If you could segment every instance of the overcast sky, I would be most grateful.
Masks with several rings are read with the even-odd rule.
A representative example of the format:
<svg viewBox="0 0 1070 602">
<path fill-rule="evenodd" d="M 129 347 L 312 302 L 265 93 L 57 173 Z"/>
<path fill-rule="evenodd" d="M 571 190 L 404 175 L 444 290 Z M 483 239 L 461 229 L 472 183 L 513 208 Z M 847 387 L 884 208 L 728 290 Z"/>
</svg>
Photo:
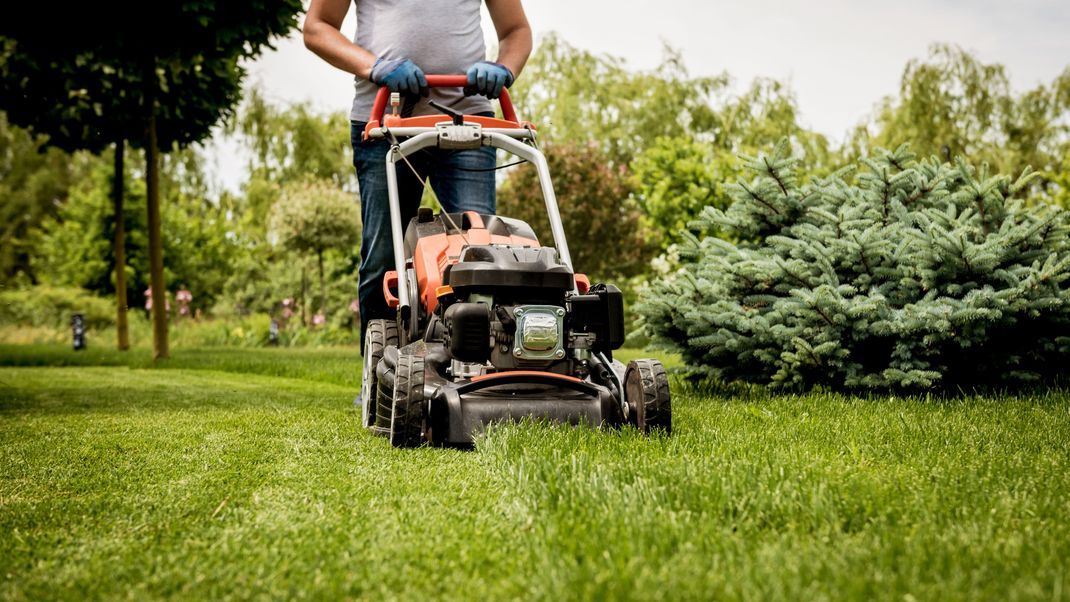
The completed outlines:
<svg viewBox="0 0 1070 602">
<path fill-rule="evenodd" d="M 847 131 L 871 112 L 878 99 L 895 92 L 904 66 L 909 59 L 924 56 L 932 42 L 952 42 L 977 53 L 983 61 L 1006 64 L 1016 90 L 1049 82 L 1070 65 L 1070 0 L 902 0 L 893 3 L 870 0 L 826 0 L 806 2 L 789 0 L 708 1 L 666 0 L 525 0 L 524 5 L 537 38 L 555 30 L 570 44 L 595 52 L 624 57 L 635 69 L 653 68 L 660 60 L 665 42 L 680 50 L 692 75 L 732 74 L 741 89 L 755 77 L 771 77 L 787 81 L 796 94 L 804 124 L 840 142 Z M 270 99 L 281 102 L 309 101 L 320 110 L 347 110 L 352 98 L 352 77 L 336 70 L 305 49 L 298 34 L 280 43 L 250 66 L 249 83 L 261 85 Z M 230 149 L 216 147 L 208 152 L 221 185 L 233 189 L 244 177 L 242 159 Z M 342 29 L 350 37 L 356 28 L 353 9 Z M 484 29 L 490 37 L 494 32 L 486 16 Z M 524 116 L 538 123 L 538 116 Z"/>
</svg>

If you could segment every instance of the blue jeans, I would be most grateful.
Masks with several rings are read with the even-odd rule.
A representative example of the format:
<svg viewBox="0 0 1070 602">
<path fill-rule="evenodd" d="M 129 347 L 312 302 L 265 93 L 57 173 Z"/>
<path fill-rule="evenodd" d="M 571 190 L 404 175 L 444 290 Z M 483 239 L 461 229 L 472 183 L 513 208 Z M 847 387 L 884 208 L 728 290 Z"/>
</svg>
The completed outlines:
<svg viewBox="0 0 1070 602">
<path fill-rule="evenodd" d="M 385 161 L 391 144 L 383 139 L 363 141 L 364 122 L 351 122 L 351 140 L 360 192 L 362 228 L 361 257 L 358 292 L 361 324 L 361 347 L 364 341 L 368 321 L 374 319 L 394 319 L 395 311 L 387 306 L 382 290 L 382 282 L 386 271 L 393 268 L 394 264 Z M 495 214 L 496 208 L 495 173 L 496 151 L 488 146 L 478 149 L 459 151 L 448 151 L 434 148 L 421 151 L 408 158 L 422 178 L 430 177 L 430 183 L 444 211 L 452 213 L 473 210 L 483 214 Z M 418 211 L 424 186 L 403 161 L 397 164 L 398 187 L 403 231 Z"/>
</svg>

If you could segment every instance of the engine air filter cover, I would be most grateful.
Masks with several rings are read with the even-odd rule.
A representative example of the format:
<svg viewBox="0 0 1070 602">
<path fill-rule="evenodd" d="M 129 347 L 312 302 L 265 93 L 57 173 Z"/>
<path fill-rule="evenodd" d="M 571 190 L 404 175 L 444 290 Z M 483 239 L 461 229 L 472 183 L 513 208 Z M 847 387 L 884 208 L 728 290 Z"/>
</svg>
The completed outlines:
<svg viewBox="0 0 1070 602">
<path fill-rule="evenodd" d="M 525 305 L 515 308 L 514 313 L 516 320 L 516 336 L 514 340 L 514 356 L 521 359 L 536 360 L 550 360 L 563 358 L 565 354 L 563 346 L 564 320 L 565 311 L 562 307 L 546 305 Z"/>
</svg>

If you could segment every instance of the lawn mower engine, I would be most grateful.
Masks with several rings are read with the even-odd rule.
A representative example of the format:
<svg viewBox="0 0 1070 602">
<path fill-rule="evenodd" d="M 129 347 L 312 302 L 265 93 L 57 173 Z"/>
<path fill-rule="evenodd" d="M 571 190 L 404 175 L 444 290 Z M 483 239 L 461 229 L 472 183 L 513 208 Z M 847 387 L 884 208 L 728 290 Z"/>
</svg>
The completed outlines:
<svg viewBox="0 0 1070 602">
<path fill-rule="evenodd" d="M 369 320 L 364 346 L 362 405 L 363 425 L 399 446 L 472 444 L 474 435 L 491 423 L 529 418 L 597 427 L 619 427 L 630 423 L 644 432 L 672 430 L 668 380 L 664 368 L 654 359 L 633 360 L 626 366 L 612 358 L 624 341 L 624 306 L 621 291 L 609 284 L 591 285 L 585 276 L 574 273 L 547 163 L 535 142 L 534 127 L 517 120 L 505 90 L 500 98 L 504 119 L 461 115 L 432 102 L 444 114 L 403 118 L 397 114 L 398 98 L 391 98 L 396 114 L 385 116 L 387 91 L 382 88 L 365 131 L 367 138 L 384 138 L 392 142 L 386 161 L 395 269 L 385 275 L 383 289 L 388 306 L 396 309 L 396 320 Z M 402 224 L 396 169 L 408 156 L 430 147 L 459 151 L 483 146 L 503 149 L 533 164 L 538 171 L 554 244 L 543 247 L 529 225 L 519 220 L 473 212 L 435 214 L 423 208 L 406 224 Z M 431 86 L 465 86 L 464 75 L 427 77 Z"/>
</svg>

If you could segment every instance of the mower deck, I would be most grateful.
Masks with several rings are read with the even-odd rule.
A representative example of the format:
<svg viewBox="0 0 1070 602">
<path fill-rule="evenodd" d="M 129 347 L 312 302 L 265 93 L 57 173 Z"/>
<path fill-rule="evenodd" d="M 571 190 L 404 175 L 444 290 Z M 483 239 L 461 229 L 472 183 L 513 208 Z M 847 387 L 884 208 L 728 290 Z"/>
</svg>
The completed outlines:
<svg viewBox="0 0 1070 602">
<path fill-rule="evenodd" d="M 453 382 L 443 379 L 425 385 L 425 393 L 429 400 L 429 416 L 430 442 L 441 445 L 462 445 L 472 443 L 473 437 L 489 424 L 527 419 L 548 421 L 574 425 L 601 426 L 620 426 L 619 406 L 610 390 L 605 387 L 575 378 L 546 372 L 517 371 L 491 374 L 460 382 Z"/>
</svg>

